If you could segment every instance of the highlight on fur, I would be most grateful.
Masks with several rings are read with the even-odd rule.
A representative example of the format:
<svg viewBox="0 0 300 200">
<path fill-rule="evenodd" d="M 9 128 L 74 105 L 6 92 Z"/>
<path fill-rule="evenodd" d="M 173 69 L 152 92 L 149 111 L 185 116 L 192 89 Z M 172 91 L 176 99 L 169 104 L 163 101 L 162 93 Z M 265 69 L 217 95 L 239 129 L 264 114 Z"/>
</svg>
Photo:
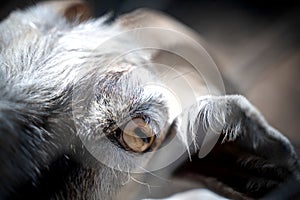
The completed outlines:
<svg viewBox="0 0 300 200">
<path fill-rule="evenodd" d="M 170 18 L 158 12 L 146 10 L 123 16 L 114 23 L 106 24 L 107 16 L 97 19 L 90 18 L 91 14 L 86 4 L 79 1 L 62 1 L 60 2 L 46 2 L 24 10 L 15 11 L 0 24 L 0 159 L 0 199 L 115 199 L 122 193 L 135 199 L 145 198 L 152 195 L 143 191 L 152 185 L 149 175 L 153 178 L 154 171 L 165 170 L 164 177 L 180 176 L 186 172 L 207 177 L 198 181 L 213 191 L 227 197 L 250 198 L 258 198 L 262 197 L 291 178 L 299 181 L 299 165 L 297 156 L 289 140 L 269 125 L 249 101 L 239 95 L 224 95 L 224 86 L 214 63 L 206 51 L 197 42 L 201 40 L 194 32 Z M 128 122 L 136 118 L 143 120 L 155 135 L 155 140 L 147 151 L 141 153 L 133 152 L 123 139 L 124 128 Z M 156 27 L 132 27 L 124 22 L 139 20 L 146 16 L 158 23 Z M 129 141 L 149 142 L 143 133 L 144 128 L 141 124 L 137 124 L 138 131 L 136 136 L 139 140 L 132 139 Z M 215 183 L 208 183 L 212 178 Z M 169 61 L 177 61 L 169 65 Z"/>
</svg>

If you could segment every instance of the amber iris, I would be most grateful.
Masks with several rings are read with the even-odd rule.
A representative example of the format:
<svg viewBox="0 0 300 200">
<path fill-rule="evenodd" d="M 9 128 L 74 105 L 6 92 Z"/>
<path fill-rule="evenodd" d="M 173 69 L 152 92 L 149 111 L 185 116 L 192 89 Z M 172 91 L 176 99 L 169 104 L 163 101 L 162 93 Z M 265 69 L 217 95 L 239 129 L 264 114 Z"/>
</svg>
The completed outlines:
<svg viewBox="0 0 300 200">
<path fill-rule="evenodd" d="M 125 145 L 133 151 L 136 152 L 143 152 L 149 149 L 153 143 L 154 139 L 155 139 L 155 135 L 152 130 L 150 126 L 141 118 L 135 118 L 128 122 L 123 130 L 122 138 Z"/>
</svg>

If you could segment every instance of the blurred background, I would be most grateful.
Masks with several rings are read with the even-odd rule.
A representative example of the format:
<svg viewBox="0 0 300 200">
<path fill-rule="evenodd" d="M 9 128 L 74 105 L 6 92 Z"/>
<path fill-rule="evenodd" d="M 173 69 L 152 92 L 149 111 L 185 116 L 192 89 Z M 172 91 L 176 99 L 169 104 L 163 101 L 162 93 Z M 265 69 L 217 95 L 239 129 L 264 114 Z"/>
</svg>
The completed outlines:
<svg viewBox="0 0 300 200">
<path fill-rule="evenodd" d="M 141 0 L 88 0 L 97 17 L 112 11 L 115 17 L 141 7 L 149 7 L 165 12 L 198 32 L 208 45 L 208 49 L 226 80 L 226 88 L 228 93 L 239 93 L 245 95 L 263 114 L 269 123 L 289 138 L 296 148 L 299 156 L 300 154 L 300 39 L 300 6 L 291 0 L 280 1 L 240 0 L 224 0 L 220 1 L 214 0 Z M 11 11 L 37 3 L 37 0 L 2 0 L 0 10 L 0 20 L 4 19 Z"/>
<path fill-rule="evenodd" d="M 292 0 L 279 1 L 241 0 L 187 0 L 183 1 L 179 0 L 88 0 L 96 16 L 100 16 L 108 12 L 114 12 L 114 17 L 141 7 L 148 7 L 164 11 L 178 20 L 197 31 L 207 43 L 211 54 L 226 79 L 228 93 L 240 93 L 244 95 L 257 106 L 271 124 L 285 134 L 292 142 L 300 153 L 300 75 L 300 6 Z M 12 10 L 35 4 L 38 0 L 2 0 L 0 11 L 0 20 L 4 19 Z"/>
</svg>

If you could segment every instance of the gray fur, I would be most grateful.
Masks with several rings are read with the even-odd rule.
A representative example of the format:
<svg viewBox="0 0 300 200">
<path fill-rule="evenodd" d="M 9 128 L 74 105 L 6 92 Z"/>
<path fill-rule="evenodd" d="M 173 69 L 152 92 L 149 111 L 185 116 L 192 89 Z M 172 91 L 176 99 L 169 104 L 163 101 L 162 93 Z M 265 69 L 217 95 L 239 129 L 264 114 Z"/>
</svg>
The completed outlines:
<svg viewBox="0 0 300 200">
<path fill-rule="evenodd" d="M 148 68 L 148 55 L 142 53 L 123 57 L 119 60 L 112 62 L 124 49 L 134 47 L 135 38 L 123 38 L 112 42 L 109 48 L 101 46 L 107 39 L 123 31 L 117 24 L 104 25 L 105 17 L 96 20 L 92 19 L 82 23 L 69 21 L 43 4 L 23 11 L 16 11 L 0 24 L 0 145 L 0 199 L 13 197 L 23 183 L 29 183 L 34 188 L 50 165 L 57 157 L 63 155 L 68 160 L 69 156 L 74 157 L 79 166 L 72 174 L 64 179 L 63 188 L 49 195 L 49 198 L 60 199 L 111 199 L 128 180 L 129 173 L 136 165 L 133 154 L 102 139 L 112 134 L 116 127 L 120 126 L 130 118 L 140 115 L 150 117 L 150 124 L 156 135 L 165 134 L 164 128 L 168 126 L 168 109 L 167 101 L 159 91 L 146 91 L 143 86 L 148 81 L 158 82 L 157 77 Z M 283 146 L 285 151 L 278 150 L 285 157 L 289 171 L 295 171 L 296 156 L 288 140 L 267 124 L 261 116 L 245 98 L 240 96 L 227 96 L 223 97 L 205 97 L 175 120 L 178 125 L 178 133 L 190 154 L 200 151 L 203 130 L 198 132 L 199 128 L 225 134 L 223 142 L 234 141 L 245 136 L 251 141 L 248 148 L 263 152 L 269 139 Z M 111 168 L 99 162 L 87 152 L 80 139 L 91 143 L 92 147 L 104 161 L 111 163 Z M 244 131 L 252 125 L 245 122 L 243 118 L 249 118 L 251 123 L 259 124 L 263 130 L 260 136 Z M 277 158 L 267 152 L 265 156 L 277 164 Z M 116 170 L 120 166 L 124 172 Z"/>
</svg>

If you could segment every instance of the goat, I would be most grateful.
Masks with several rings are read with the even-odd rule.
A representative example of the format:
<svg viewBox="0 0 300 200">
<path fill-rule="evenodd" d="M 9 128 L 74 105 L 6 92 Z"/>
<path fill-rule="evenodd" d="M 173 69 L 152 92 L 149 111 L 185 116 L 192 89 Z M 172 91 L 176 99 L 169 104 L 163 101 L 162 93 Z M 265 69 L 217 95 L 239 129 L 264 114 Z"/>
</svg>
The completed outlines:
<svg viewBox="0 0 300 200">
<path fill-rule="evenodd" d="M 297 156 L 289 140 L 267 123 L 257 109 L 242 95 L 226 95 L 217 68 L 207 53 L 199 43 L 201 40 L 196 33 L 172 19 L 156 11 L 142 10 L 122 16 L 114 22 L 107 23 L 109 16 L 93 19 L 86 3 L 78 1 L 62 1 L 60 2 L 45 2 L 21 11 L 15 11 L 0 24 L 0 156 L 0 199 L 103 199 L 128 198 L 146 198 L 147 194 L 135 185 L 153 185 L 147 176 L 155 176 L 154 171 L 164 170 L 164 178 L 174 175 L 187 174 L 205 185 L 212 190 L 222 195 L 241 199 L 262 197 L 281 184 L 290 179 L 299 180 L 299 165 Z M 134 23 L 142 16 L 154 22 L 153 26 Z"/>
</svg>

